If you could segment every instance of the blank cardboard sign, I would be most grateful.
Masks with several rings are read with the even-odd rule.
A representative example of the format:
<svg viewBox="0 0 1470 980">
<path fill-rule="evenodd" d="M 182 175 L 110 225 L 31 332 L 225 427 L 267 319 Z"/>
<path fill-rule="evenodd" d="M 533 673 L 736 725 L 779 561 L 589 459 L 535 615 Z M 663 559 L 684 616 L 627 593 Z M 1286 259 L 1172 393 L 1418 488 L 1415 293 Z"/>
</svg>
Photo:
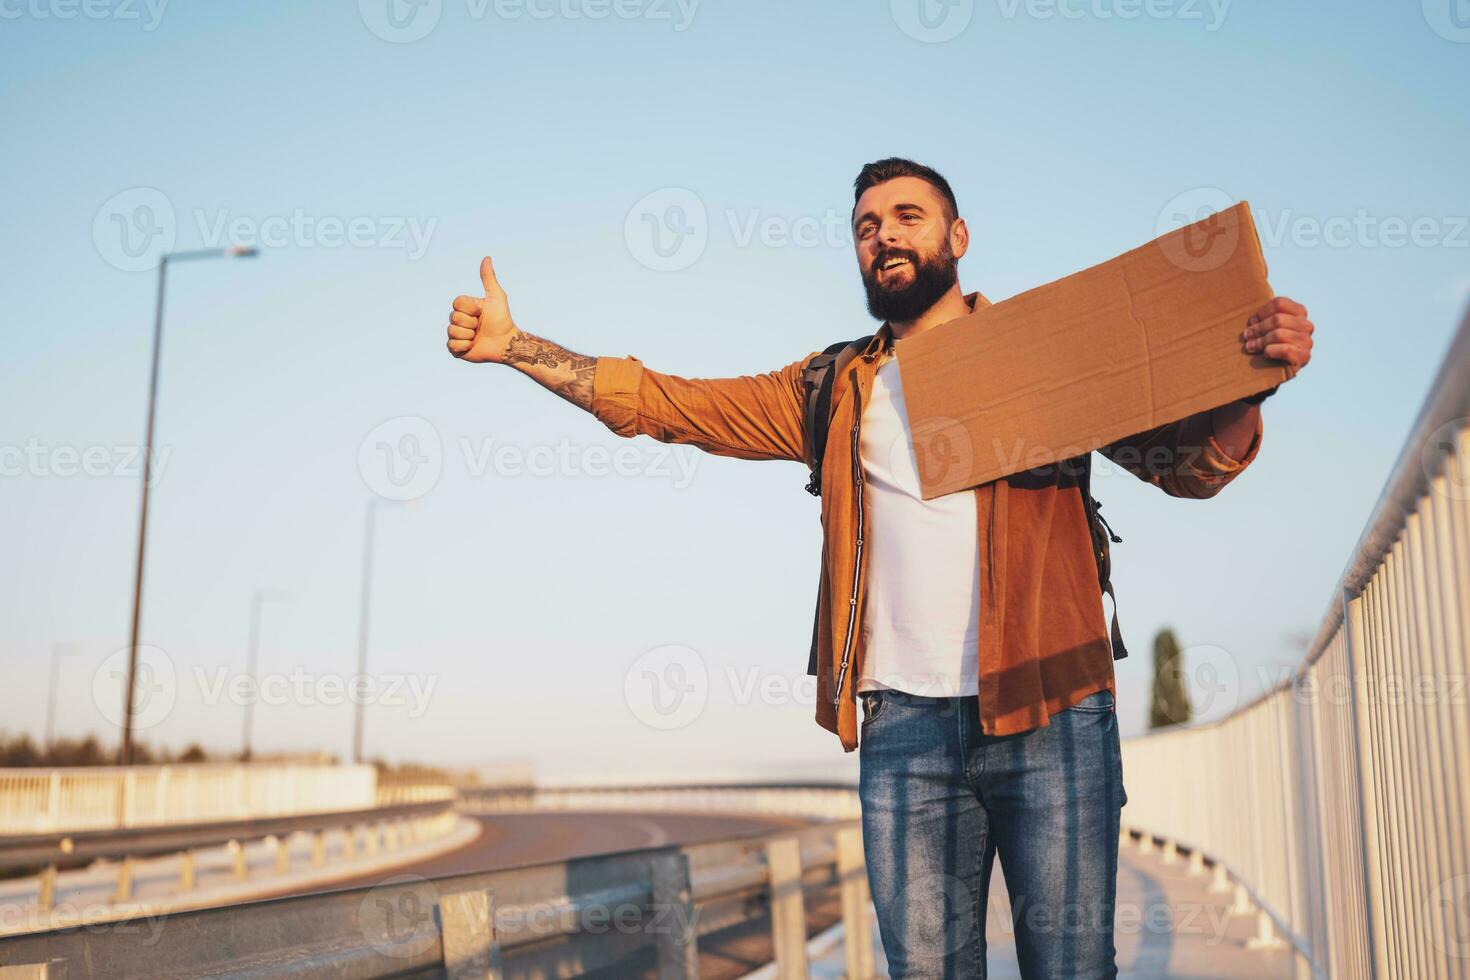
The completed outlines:
<svg viewBox="0 0 1470 980">
<path fill-rule="evenodd" d="M 897 342 L 901 380 L 924 499 L 972 487 L 1026 469 L 1043 466 L 1269 388 L 1291 377 L 1286 366 L 1260 355 L 1246 355 L 1240 336 L 1250 315 L 1273 296 L 1248 203 L 1243 202 L 1110 260 Z"/>
</svg>

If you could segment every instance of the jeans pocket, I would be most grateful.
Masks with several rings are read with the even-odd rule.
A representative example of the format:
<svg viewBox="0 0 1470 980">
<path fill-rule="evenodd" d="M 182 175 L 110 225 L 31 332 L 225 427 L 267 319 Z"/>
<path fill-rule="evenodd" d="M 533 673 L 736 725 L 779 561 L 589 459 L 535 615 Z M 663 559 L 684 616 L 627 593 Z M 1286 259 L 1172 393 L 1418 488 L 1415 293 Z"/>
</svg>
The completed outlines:
<svg viewBox="0 0 1470 980">
<path fill-rule="evenodd" d="M 860 728 L 864 729 L 882 713 L 886 700 L 883 690 L 872 690 L 858 693 L 863 705 L 863 719 Z"/>
<path fill-rule="evenodd" d="M 1069 706 L 1066 710 L 1101 713 L 1113 711 L 1115 707 L 1115 699 L 1111 691 L 1103 689 L 1086 696 L 1074 704 Z"/>
</svg>

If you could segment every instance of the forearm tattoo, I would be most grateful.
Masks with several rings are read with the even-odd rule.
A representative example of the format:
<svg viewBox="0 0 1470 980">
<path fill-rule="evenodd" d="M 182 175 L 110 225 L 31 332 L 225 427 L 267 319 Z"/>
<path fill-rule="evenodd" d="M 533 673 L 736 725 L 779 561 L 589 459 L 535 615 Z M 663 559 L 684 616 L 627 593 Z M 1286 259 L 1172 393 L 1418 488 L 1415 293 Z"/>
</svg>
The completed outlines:
<svg viewBox="0 0 1470 980">
<path fill-rule="evenodd" d="M 578 354 L 548 340 L 517 330 L 508 345 L 506 363 L 517 367 L 550 390 L 583 409 L 590 411 L 597 358 Z"/>
</svg>

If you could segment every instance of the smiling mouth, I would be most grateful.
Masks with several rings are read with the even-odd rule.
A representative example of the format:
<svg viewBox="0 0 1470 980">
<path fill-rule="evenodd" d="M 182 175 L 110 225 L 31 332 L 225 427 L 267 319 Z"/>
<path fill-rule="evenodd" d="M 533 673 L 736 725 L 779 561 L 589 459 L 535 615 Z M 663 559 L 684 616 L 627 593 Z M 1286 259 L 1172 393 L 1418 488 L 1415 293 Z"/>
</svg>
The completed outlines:
<svg viewBox="0 0 1470 980">
<path fill-rule="evenodd" d="M 878 268 L 877 273 L 880 278 L 885 278 L 904 268 L 910 268 L 912 264 L 909 259 L 902 257 L 891 257 L 883 261 L 883 262 Z"/>
</svg>

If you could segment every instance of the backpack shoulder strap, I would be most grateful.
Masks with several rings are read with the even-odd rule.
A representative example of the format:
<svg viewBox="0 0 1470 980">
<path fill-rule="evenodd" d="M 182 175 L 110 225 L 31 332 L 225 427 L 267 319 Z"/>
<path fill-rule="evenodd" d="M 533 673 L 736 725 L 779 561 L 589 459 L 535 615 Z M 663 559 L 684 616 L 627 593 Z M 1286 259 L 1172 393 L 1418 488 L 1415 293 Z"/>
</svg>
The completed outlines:
<svg viewBox="0 0 1470 980">
<path fill-rule="evenodd" d="M 1110 543 L 1121 543 L 1121 538 L 1116 535 L 1100 513 L 1100 503 L 1092 496 L 1090 487 L 1092 454 L 1088 452 L 1080 457 L 1078 484 L 1083 500 L 1085 513 L 1102 591 L 1112 600 L 1111 637 L 1113 660 L 1124 659 L 1128 654 L 1122 637 L 1117 614 L 1117 600 L 1111 581 Z"/>
<path fill-rule="evenodd" d="M 873 334 L 853 340 L 835 343 L 811 359 L 804 371 L 804 424 L 807 440 L 810 479 L 805 489 L 814 496 L 821 496 L 821 467 L 824 456 L 832 408 L 832 398 L 836 377 L 871 340 Z"/>
</svg>

